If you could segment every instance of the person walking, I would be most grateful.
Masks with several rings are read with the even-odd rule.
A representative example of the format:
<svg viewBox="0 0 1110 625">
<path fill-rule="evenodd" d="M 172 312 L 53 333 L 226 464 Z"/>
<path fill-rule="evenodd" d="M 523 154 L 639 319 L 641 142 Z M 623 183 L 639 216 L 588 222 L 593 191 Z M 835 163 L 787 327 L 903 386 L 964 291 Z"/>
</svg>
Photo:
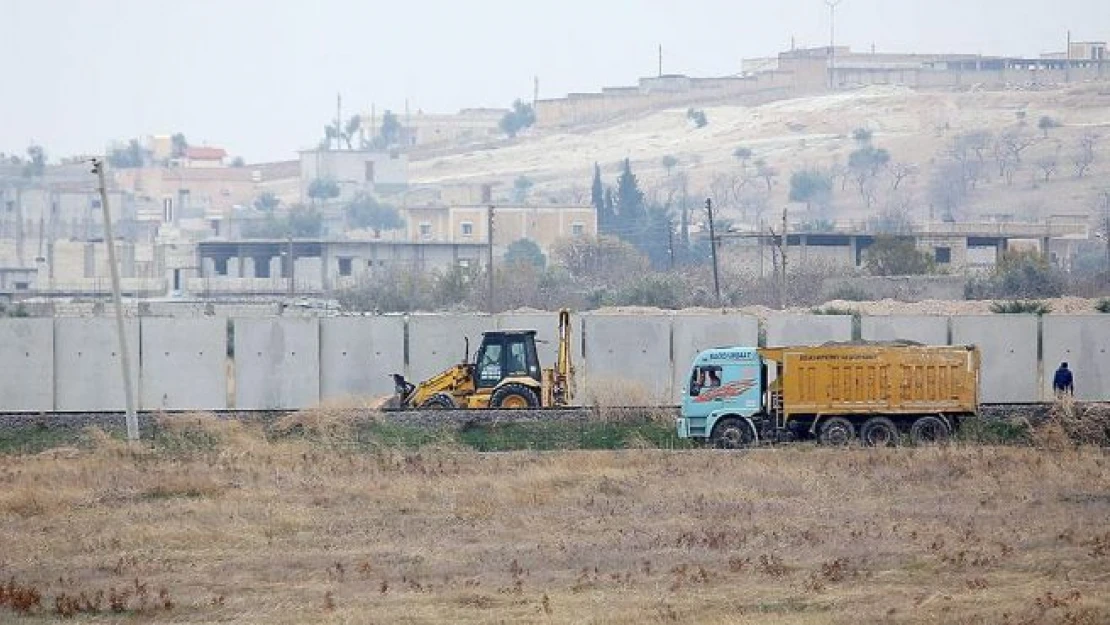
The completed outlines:
<svg viewBox="0 0 1110 625">
<path fill-rule="evenodd" d="M 1073 375 L 1069 367 L 1067 362 L 1062 362 L 1060 366 L 1056 371 L 1054 376 L 1053 387 L 1055 392 L 1058 396 L 1063 394 L 1074 395 L 1074 390 Z"/>
</svg>

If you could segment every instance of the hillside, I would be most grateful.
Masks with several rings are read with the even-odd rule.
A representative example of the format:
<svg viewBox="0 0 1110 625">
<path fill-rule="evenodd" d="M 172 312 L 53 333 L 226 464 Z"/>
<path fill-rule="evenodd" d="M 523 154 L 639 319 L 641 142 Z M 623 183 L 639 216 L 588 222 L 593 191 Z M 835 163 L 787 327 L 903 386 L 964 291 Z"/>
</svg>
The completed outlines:
<svg viewBox="0 0 1110 625">
<path fill-rule="evenodd" d="M 1110 84 L 1090 83 L 1061 89 L 942 92 L 921 92 L 899 87 L 876 87 L 754 106 L 717 106 L 704 109 L 710 123 L 700 130 L 688 122 L 685 109 L 661 111 L 602 127 L 534 131 L 529 135 L 499 145 L 411 162 L 412 181 L 452 186 L 497 181 L 499 194 L 507 198 L 515 178 L 525 176 L 534 181 L 530 202 L 588 201 L 593 162 L 601 162 L 608 184 L 614 181 L 620 160 L 628 156 L 650 197 L 663 202 L 686 182 L 690 202 L 710 194 L 737 219 L 745 207 L 749 219 L 757 207 L 780 207 L 788 201 L 790 173 L 810 166 L 831 171 L 844 170 L 850 153 L 858 147 L 852 135 L 858 127 L 872 131 L 871 145 L 888 150 L 893 162 L 917 171 L 902 181 L 896 193 L 888 165 L 872 183 L 876 195 L 869 210 L 852 180 L 835 176 L 829 209 L 814 212 L 813 218 L 858 220 L 889 206 L 902 207 L 915 219 L 929 219 L 929 203 L 938 203 L 928 184 L 952 159 L 950 148 L 961 134 L 984 131 L 991 134 L 979 151 L 962 151 L 980 161 L 966 200 L 954 213 L 959 220 L 1002 214 L 1016 219 L 1039 220 L 1053 214 L 1089 213 L 1098 190 L 1110 184 Z M 1004 132 L 1034 143 L 1020 152 L 1011 182 L 1001 175 L 993 146 Z M 1085 177 L 1077 179 L 1073 158 L 1080 150 L 1080 138 L 1089 132 L 1103 135 L 1094 146 L 1095 160 Z M 778 173 L 767 192 L 766 179 L 755 176 L 755 162 L 761 159 Z M 1045 115 L 1062 124 L 1044 135 L 1037 122 Z M 753 151 L 746 167 L 732 154 L 741 145 Z M 1045 184 L 1043 168 L 1055 159 L 1057 170 Z M 665 155 L 676 157 L 678 164 L 669 172 L 661 165 Z"/>
</svg>

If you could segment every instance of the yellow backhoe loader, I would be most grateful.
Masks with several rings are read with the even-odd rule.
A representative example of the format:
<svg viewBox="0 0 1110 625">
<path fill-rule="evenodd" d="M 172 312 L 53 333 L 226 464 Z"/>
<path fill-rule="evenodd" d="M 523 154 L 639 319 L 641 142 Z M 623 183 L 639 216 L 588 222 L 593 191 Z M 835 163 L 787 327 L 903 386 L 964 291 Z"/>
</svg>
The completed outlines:
<svg viewBox="0 0 1110 625">
<path fill-rule="evenodd" d="M 570 312 L 562 309 L 558 314 L 558 349 L 555 367 L 541 369 L 536 348 L 536 330 L 509 330 L 485 332 L 473 363 L 467 361 L 470 346 L 468 340 L 464 362 L 414 386 L 399 374 L 393 374 L 397 396 L 397 405 L 403 409 L 525 409 L 569 406 L 573 394 L 574 372 L 572 361 Z"/>
</svg>

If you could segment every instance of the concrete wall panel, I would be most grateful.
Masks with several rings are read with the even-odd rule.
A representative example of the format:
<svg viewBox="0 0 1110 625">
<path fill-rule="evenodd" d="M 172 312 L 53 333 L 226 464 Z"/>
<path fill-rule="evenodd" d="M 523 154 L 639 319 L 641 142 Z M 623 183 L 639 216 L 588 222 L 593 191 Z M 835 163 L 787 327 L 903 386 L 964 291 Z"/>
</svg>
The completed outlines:
<svg viewBox="0 0 1110 625">
<path fill-rule="evenodd" d="M 347 397 L 377 397 L 391 394 L 394 388 L 390 373 L 404 373 L 404 343 L 405 321 L 403 317 L 358 317 L 326 318 L 321 320 L 320 368 L 321 378 L 320 384 L 321 398 L 325 400 Z"/>
<path fill-rule="evenodd" d="M 505 313 L 497 316 L 497 328 L 503 330 L 526 329 L 533 329 L 537 330 L 536 338 L 538 355 L 542 367 L 549 368 L 554 366 L 558 349 L 558 312 L 548 313 Z M 581 319 L 577 316 L 571 315 L 571 324 L 572 360 L 576 366 L 580 365 L 582 360 L 581 351 Z"/>
<path fill-rule="evenodd" d="M 1064 316 L 1049 315 L 1042 318 L 1043 346 L 1043 396 L 1050 399 L 1053 395 L 1052 382 L 1055 371 L 1061 362 L 1068 362 L 1073 374 L 1076 399 L 1092 401 L 1110 401 L 1110 315 Z"/>
<path fill-rule="evenodd" d="M 757 318 L 743 315 L 690 315 L 678 314 L 673 317 L 672 326 L 673 364 L 672 397 L 675 402 L 680 401 L 683 388 L 693 359 L 702 350 L 714 347 L 731 346 L 757 346 L 759 330 Z"/>
<path fill-rule="evenodd" d="M 54 335 L 53 320 L 48 318 L 17 318 L 0 320 L 0 412 L 26 412 L 49 411 L 54 410 Z"/>
<path fill-rule="evenodd" d="M 988 403 L 1023 403 L 1040 401 L 1041 397 L 1038 364 L 1038 317 L 1031 315 L 996 315 L 952 317 L 952 344 L 957 345 L 978 345 L 982 359 L 981 384 L 981 401 Z"/>
<path fill-rule="evenodd" d="M 120 357 L 115 318 L 59 318 L 54 320 L 55 410 L 64 412 L 124 411 L 126 407 L 120 364 Z M 125 318 L 125 331 L 130 361 L 132 388 L 137 407 L 140 386 L 139 368 L 140 364 L 139 352 L 140 345 L 138 320 Z"/>
<path fill-rule="evenodd" d="M 412 315 L 408 321 L 408 349 L 409 353 L 407 377 L 415 383 L 426 379 L 464 360 L 464 338 L 469 337 L 470 341 L 468 362 L 480 346 L 483 332 L 497 329 L 497 319 L 484 315 Z"/>
<path fill-rule="evenodd" d="M 671 386 L 674 375 L 671 360 L 671 315 L 584 315 L 584 376 L 580 376 L 578 387 L 588 395 L 602 393 L 610 381 L 625 381 L 644 387 L 633 391 L 642 391 L 649 396 L 643 397 L 616 389 L 608 396 L 616 403 L 651 403 L 672 397 Z"/>
<path fill-rule="evenodd" d="M 235 319 L 235 408 L 242 410 L 265 410 L 298 409 L 317 405 L 320 395 L 320 346 L 319 320 L 312 318 L 273 318 L 269 319 Z"/>
<path fill-rule="evenodd" d="M 919 315 L 921 316 L 869 316 L 861 318 L 861 339 L 872 341 L 883 341 L 906 340 L 913 341 L 927 345 L 948 345 L 948 317 Z"/>
<path fill-rule="evenodd" d="M 765 320 L 766 346 L 773 347 L 819 345 L 832 341 L 848 341 L 852 339 L 852 316 L 814 315 L 774 315 Z"/>
<path fill-rule="evenodd" d="M 201 318 L 177 319 L 153 318 L 141 318 L 141 346 L 142 362 L 141 409 L 146 410 L 222 410 L 227 408 L 228 383 L 227 360 L 227 320 L 222 318 Z"/>
</svg>

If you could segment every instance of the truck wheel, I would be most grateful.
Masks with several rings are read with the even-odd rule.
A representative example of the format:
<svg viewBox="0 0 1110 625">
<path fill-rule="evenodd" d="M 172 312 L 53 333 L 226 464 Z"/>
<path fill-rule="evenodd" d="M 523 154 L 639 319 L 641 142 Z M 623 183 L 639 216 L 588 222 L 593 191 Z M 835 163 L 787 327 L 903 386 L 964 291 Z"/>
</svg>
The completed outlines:
<svg viewBox="0 0 1110 625">
<path fill-rule="evenodd" d="M 539 406 L 539 400 L 534 390 L 524 385 L 515 383 L 511 383 L 503 386 L 494 391 L 490 400 L 490 408 L 519 409 L 535 408 Z"/>
<path fill-rule="evenodd" d="M 863 444 L 870 447 L 894 447 L 899 444 L 900 434 L 898 429 L 894 422 L 890 419 L 885 417 L 872 417 L 865 422 L 861 428 L 860 435 Z"/>
<path fill-rule="evenodd" d="M 910 436 L 911 442 L 915 445 L 924 445 L 944 443 L 949 439 L 951 433 L 948 424 L 942 419 L 936 416 L 924 416 L 917 419 L 912 425 L 910 431 Z"/>
<path fill-rule="evenodd" d="M 851 443 L 855 440 L 855 429 L 852 423 L 848 419 L 841 417 L 830 417 L 822 423 L 819 436 L 819 440 L 821 444 L 831 446 L 845 446 Z"/>
<path fill-rule="evenodd" d="M 731 418 L 722 420 L 715 426 L 712 436 L 713 445 L 720 449 L 739 449 L 751 446 L 755 439 L 751 426 L 746 422 L 739 419 Z"/>
<path fill-rule="evenodd" d="M 457 407 L 454 400 L 451 396 L 444 393 L 439 393 L 426 400 L 421 404 L 420 408 L 430 410 L 447 410 L 454 409 Z"/>
</svg>

